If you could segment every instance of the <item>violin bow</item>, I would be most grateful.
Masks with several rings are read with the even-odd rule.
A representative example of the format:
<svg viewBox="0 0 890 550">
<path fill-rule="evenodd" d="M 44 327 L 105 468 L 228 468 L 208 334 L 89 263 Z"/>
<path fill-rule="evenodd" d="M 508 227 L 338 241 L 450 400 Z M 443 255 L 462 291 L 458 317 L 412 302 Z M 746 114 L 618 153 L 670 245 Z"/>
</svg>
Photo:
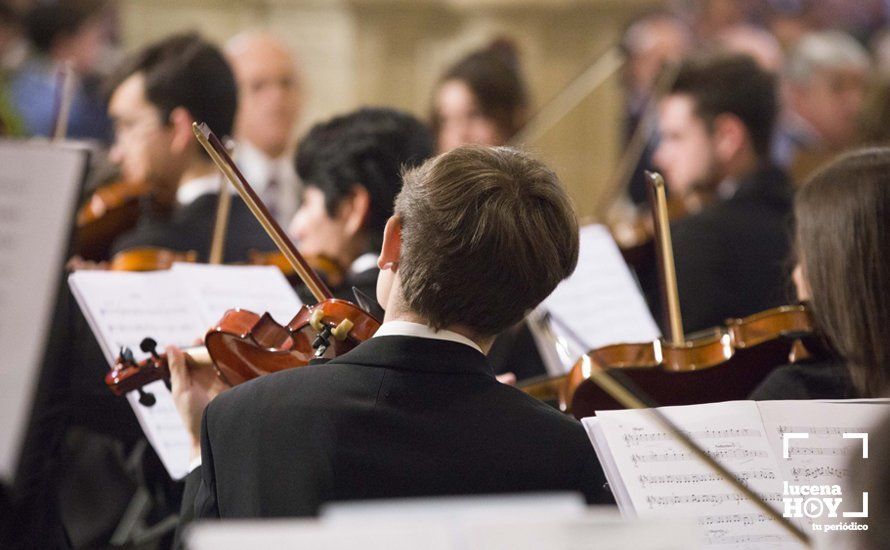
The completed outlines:
<svg viewBox="0 0 890 550">
<path fill-rule="evenodd" d="M 664 179 L 659 173 L 646 171 L 645 175 L 649 184 L 650 198 L 652 203 L 656 250 L 659 261 L 659 269 L 661 276 L 662 296 L 665 303 L 670 329 L 670 341 L 676 346 L 682 346 L 685 342 L 685 337 L 679 300 L 676 272 L 669 221 Z"/>
<path fill-rule="evenodd" d="M 59 141 L 66 137 L 69 123 L 71 107 L 73 102 L 75 79 L 75 75 L 72 62 L 67 61 L 63 63 L 58 72 L 54 114 L 53 123 L 53 133 L 52 137 L 53 141 Z"/>
<path fill-rule="evenodd" d="M 214 228 L 208 260 L 209 264 L 220 265 L 223 260 L 226 235 L 231 204 L 231 195 L 228 191 L 228 187 L 225 178 L 220 178 Z M 230 154 L 233 149 L 231 140 L 226 149 Z"/>
<path fill-rule="evenodd" d="M 216 165 L 238 192 L 250 210 L 319 303 L 333 297 L 331 291 L 309 265 L 268 210 L 262 201 L 244 177 L 220 141 L 206 124 L 194 122 L 193 130 L 198 140 Z"/>
<path fill-rule="evenodd" d="M 617 402 L 627 409 L 641 409 L 646 411 L 692 453 L 754 504 L 765 514 L 771 518 L 807 547 L 812 546 L 809 536 L 768 504 L 763 498 L 740 481 L 732 472 L 711 456 L 661 411 L 657 408 L 657 404 L 628 378 L 614 369 L 608 372 L 597 362 L 591 358 L 590 353 L 586 353 L 581 358 L 583 376 L 592 381 Z M 584 342 L 574 331 L 558 318 L 552 317 L 568 335 L 579 342 Z"/>
<path fill-rule="evenodd" d="M 510 145 L 522 145 L 535 142 L 550 130 L 554 125 L 565 117 L 585 99 L 603 84 L 618 70 L 624 65 L 626 59 L 617 46 L 611 46 L 580 74 L 552 99 L 534 114 L 509 140 Z"/>
</svg>

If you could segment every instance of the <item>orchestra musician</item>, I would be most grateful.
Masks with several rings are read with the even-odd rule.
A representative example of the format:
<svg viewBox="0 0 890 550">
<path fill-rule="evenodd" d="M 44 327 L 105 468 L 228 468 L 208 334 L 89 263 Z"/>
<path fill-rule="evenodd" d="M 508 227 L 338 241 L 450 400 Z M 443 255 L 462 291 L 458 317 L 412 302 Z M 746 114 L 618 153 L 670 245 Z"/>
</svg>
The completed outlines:
<svg viewBox="0 0 890 550">
<path fill-rule="evenodd" d="M 661 137 L 654 159 L 674 197 L 686 198 L 694 194 L 709 197 L 712 203 L 674 223 L 671 228 L 683 327 L 690 332 L 721 325 L 727 318 L 745 316 L 786 303 L 786 282 L 789 274 L 783 265 L 789 251 L 788 222 L 792 201 L 792 190 L 784 173 L 769 162 L 769 151 L 777 109 L 776 85 L 774 76 L 764 71 L 747 55 L 720 53 L 689 58 L 679 68 L 675 81 L 660 104 L 659 123 Z M 637 273 L 657 320 L 664 323 L 663 307 L 658 299 L 658 281 L 653 264 Z"/>
<path fill-rule="evenodd" d="M 239 102 L 235 126 L 236 149 L 235 155 L 239 168 L 258 193 L 278 221 L 284 225 L 292 217 L 298 206 L 301 193 L 300 183 L 294 168 L 294 132 L 301 113 L 302 99 L 301 80 L 293 53 L 278 37 L 268 33 L 256 31 L 242 33 L 227 41 L 224 52 L 233 69 L 238 87 Z"/>
<path fill-rule="evenodd" d="M 524 82 L 515 45 L 507 39 L 497 39 L 486 47 L 470 53 L 449 67 L 440 79 L 434 93 L 431 117 L 431 124 L 439 152 L 445 152 L 462 144 L 503 145 L 524 125 L 529 113 L 529 101 L 527 88 Z"/>
<path fill-rule="evenodd" d="M 112 253 L 136 247 L 160 247 L 184 252 L 191 250 L 198 252 L 199 260 L 207 260 L 214 225 L 221 175 L 194 138 L 190 125 L 197 120 L 206 122 L 223 137 L 232 133 L 237 103 L 237 90 L 233 74 L 221 52 L 195 34 L 178 34 L 149 45 L 124 62 L 110 80 L 109 113 L 115 125 L 115 141 L 109 157 L 120 166 L 126 180 L 147 182 L 151 187 L 155 207 L 144 213 L 135 229 L 118 237 L 112 246 Z M 273 245 L 242 201 L 235 200 L 231 203 L 223 257 L 223 261 L 246 261 L 250 249 L 271 250 Z"/>
<path fill-rule="evenodd" d="M 375 498 L 559 490 L 582 492 L 590 502 L 609 500 L 595 455 L 582 425 L 512 387 L 497 382 L 484 355 L 497 333 L 514 324 L 575 269 L 579 244 L 577 218 L 569 199 L 554 173 L 537 161 L 514 149 L 465 146 L 441 155 L 408 172 L 383 236 L 377 296 L 387 313 L 376 336 L 331 361 L 265 376 L 222 392 L 221 382 L 209 369 L 188 369 L 180 349 L 167 347 L 175 402 L 192 435 L 196 468 L 187 477 L 181 517 L 313 516 L 324 502 Z"/>
<path fill-rule="evenodd" d="M 371 298 L 375 297 L 378 271 L 377 262 L 386 222 L 392 214 L 394 200 L 401 187 L 401 170 L 419 165 L 433 154 L 433 141 L 427 128 L 410 114 L 387 108 L 365 108 L 315 125 L 300 142 L 296 159 L 296 168 L 300 178 L 305 184 L 301 205 L 288 228 L 290 234 L 304 255 L 327 258 L 344 272 L 342 283 L 331 287 L 336 297 L 354 301 L 353 286 Z M 305 286 L 299 285 L 298 292 L 306 303 L 314 302 Z"/>
<path fill-rule="evenodd" d="M 890 148 L 867 148 L 848 153 L 817 172 L 798 192 L 795 203 L 797 264 L 793 277 L 799 300 L 809 301 L 816 326 L 838 357 L 830 361 L 784 366 L 775 371 L 753 392 L 752 399 L 834 399 L 885 396 L 890 375 L 890 297 L 887 291 L 887 282 L 890 278 L 890 261 L 886 254 L 890 244 Z"/>
</svg>

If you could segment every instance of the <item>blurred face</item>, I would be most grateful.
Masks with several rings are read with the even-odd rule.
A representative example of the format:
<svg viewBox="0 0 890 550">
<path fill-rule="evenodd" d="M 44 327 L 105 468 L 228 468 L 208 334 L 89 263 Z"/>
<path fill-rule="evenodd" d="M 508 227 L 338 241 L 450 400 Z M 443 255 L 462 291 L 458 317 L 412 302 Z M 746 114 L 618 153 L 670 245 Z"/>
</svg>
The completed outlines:
<svg viewBox="0 0 890 550">
<path fill-rule="evenodd" d="M 289 227 L 289 235 L 296 243 L 302 253 L 308 256 L 322 256 L 335 260 L 340 260 L 352 237 L 347 227 L 346 217 L 341 208 L 333 219 L 327 212 L 324 194 L 316 187 L 309 185 L 305 189 L 300 207 L 294 216 Z"/>
<path fill-rule="evenodd" d="M 440 87 L 435 97 L 436 115 L 440 122 L 440 129 L 437 138 L 439 152 L 446 152 L 465 144 L 476 144 L 493 146 L 502 145 L 506 142 L 506 138 L 493 120 L 483 114 L 473 93 L 465 83 L 456 80 L 446 82 Z"/>
<path fill-rule="evenodd" d="M 159 189 L 175 189 L 179 179 L 171 150 L 172 128 L 162 122 L 159 110 L 146 100 L 144 92 L 144 78 L 139 72 L 127 78 L 114 92 L 109 103 L 109 115 L 114 124 L 115 140 L 110 152 L 110 160 L 119 165 L 125 181 L 146 182 Z"/>
<path fill-rule="evenodd" d="M 864 103 L 866 83 L 866 75 L 863 71 L 850 69 L 846 70 L 827 70 L 817 71 L 807 88 L 796 88 L 793 92 L 798 113 L 812 125 L 826 141 L 831 148 L 838 149 L 850 145 L 856 136 L 856 124 Z"/>
<path fill-rule="evenodd" d="M 694 113 L 694 101 L 687 95 L 671 95 L 662 100 L 659 111 L 659 120 L 660 140 L 653 159 L 655 164 L 662 173 L 671 192 L 681 197 L 698 187 L 709 188 L 717 182 L 717 159 L 712 137 L 704 121 Z"/>
<path fill-rule="evenodd" d="M 295 60 L 281 45 L 269 39 L 258 39 L 253 43 L 245 45 L 229 55 L 239 87 L 239 107 L 236 120 L 236 131 L 239 137 L 247 140 L 271 157 L 275 158 L 283 154 L 288 147 L 299 115 L 301 98 Z"/>
</svg>

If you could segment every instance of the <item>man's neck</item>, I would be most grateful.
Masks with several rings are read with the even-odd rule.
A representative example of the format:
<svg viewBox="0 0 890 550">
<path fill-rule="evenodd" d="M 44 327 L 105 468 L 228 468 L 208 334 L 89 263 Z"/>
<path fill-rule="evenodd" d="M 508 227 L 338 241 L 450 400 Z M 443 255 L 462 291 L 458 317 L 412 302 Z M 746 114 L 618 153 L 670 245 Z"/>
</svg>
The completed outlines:
<svg viewBox="0 0 890 550">
<path fill-rule="evenodd" d="M 721 181 L 729 180 L 734 181 L 744 180 L 760 168 L 761 160 L 759 156 L 751 149 L 745 149 L 728 162 Z"/>
</svg>

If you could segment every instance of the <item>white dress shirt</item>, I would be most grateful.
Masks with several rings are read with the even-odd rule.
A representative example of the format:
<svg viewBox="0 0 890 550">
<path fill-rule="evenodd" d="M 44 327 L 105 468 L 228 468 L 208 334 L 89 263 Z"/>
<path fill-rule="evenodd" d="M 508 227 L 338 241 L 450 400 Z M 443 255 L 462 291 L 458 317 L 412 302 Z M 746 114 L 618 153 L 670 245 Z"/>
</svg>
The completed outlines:
<svg viewBox="0 0 890 550">
<path fill-rule="evenodd" d="M 183 207 L 189 205 L 199 197 L 205 194 L 218 192 L 222 181 L 222 174 L 215 172 L 208 175 L 192 179 L 180 184 L 176 193 L 176 201 L 179 206 Z M 235 192 L 229 184 L 230 192 Z"/>
<path fill-rule="evenodd" d="M 272 159 L 246 140 L 242 140 L 235 146 L 235 161 L 244 176 L 269 209 L 273 212 L 276 219 L 279 223 L 286 227 L 299 206 L 302 185 L 295 171 L 293 152 L 288 152 L 278 158 Z M 270 191 L 269 184 L 273 179 L 276 183 L 276 189 Z"/>
<path fill-rule="evenodd" d="M 373 337 L 386 336 L 407 336 L 449 341 L 466 345 L 482 353 L 480 346 L 470 339 L 462 335 L 455 332 L 443 329 L 437 331 L 424 324 L 399 320 L 394 320 L 382 324 L 376 332 Z"/>
</svg>

